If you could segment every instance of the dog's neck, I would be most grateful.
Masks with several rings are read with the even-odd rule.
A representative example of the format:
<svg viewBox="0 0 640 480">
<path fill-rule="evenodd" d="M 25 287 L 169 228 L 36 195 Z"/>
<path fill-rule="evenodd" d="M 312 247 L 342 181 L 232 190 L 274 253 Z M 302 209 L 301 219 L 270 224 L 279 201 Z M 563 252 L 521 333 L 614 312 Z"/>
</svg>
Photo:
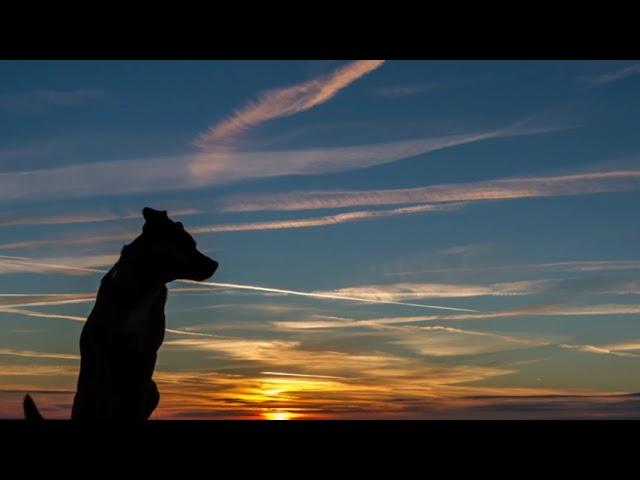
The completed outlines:
<svg viewBox="0 0 640 480">
<path fill-rule="evenodd" d="M 145 298 L 162 290 L 166 289 L 165 282 L 157 278 L 153 274 L 153 269 L 149 262 L 137 255 L 133 251 L 134 245 L 128 245 L 123 248 L 122 254 L 119 260 L 103 278 L 102 283 L 102 287 L 111 300 L 127 308 L 132 308 L 138 306 Z"/>
</svg>

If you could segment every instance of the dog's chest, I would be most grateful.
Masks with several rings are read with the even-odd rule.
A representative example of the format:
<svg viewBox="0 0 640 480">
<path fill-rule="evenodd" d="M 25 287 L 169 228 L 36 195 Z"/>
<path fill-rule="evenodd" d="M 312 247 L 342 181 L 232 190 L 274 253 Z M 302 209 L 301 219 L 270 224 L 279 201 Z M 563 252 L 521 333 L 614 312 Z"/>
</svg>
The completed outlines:
<svg viewBox="0 0 640 480">
<path fill-rule="evenodd" d="M 148 295 L 133 309 L 127 312 L 124 324 L 124 330 L 127 334 L 136 336 L 141 342 L 154 344 L 163 337 L 165 328 L 164 309 L 165 297 L 161 291 L 157 291 Z"/>
</svg>

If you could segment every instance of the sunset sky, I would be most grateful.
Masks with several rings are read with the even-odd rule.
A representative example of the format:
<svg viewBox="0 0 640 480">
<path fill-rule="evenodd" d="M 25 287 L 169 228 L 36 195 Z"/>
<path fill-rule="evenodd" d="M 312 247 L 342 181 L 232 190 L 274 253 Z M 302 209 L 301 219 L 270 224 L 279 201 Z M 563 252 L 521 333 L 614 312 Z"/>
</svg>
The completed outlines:
<svg viewBox="0 0 640 480">
<path fill-rule="evenodd" d="M 640 134 L 640 63 L 615 61 L 370 61 L 0 61 L 0 418 L 21 418 L 23 394 L 30 392 L 46 418 L 69 418 L 79 365 L 79 335 L 104 272 L 116 262 L 121 248 L 141 233 L 143 206 L 164 210 L 193 234 L 200 250 L 221 263 L 215 275 L 201 286 L 178 281 L 169 285 L 166 334 L 154 375 L 162 398 L 152 419 L 640 418 Z"/>
</svg>

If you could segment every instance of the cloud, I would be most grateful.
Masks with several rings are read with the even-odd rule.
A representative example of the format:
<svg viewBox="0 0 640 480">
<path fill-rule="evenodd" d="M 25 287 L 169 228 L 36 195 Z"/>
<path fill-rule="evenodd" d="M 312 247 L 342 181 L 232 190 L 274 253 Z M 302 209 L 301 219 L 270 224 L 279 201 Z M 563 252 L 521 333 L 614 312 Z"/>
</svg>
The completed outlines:
<svg viewBox="0 0 640 480">
<path fill-rule="evenodd" d="M 628 353 L 640 350 L 640 341 L 626 341 L 622 342 L 603 345 L 575 344 L 564 344 L 558 345 L 562 348 L 580 351 L 587 353 L 603 354 L 624 357 L 640 357 L 640 353 Z"/>
<path fill-rule="evenodd" d="M 33 307 L 75 304 L 80 303 L 86 303 L 95 301 L 95 293 L 71 293 L 39 294 L 0 294 L 0 310 L 21 308 L 28 307 Z"/>
<path fill-rule="evenodd" d="M 624 342 L 611 344 L 606 345 L 605 347 L 612 350 L 621 351 L 627 351 L 632 350 L 630 351 L 640 350 L 640 341 L 628 341 Z"/>
<path fill-rule="evenodd" d="M 538 305 L 521 308 L 484 312 L 403 316 L 357 319 L 316 315 L 314 319 L 309 319 L 293 321 L 280 321 L 272 322 L 273 328 L 285 330 L 341 329 L 348 328 L 378 328 L 392 325 L 431 322 L 461 321 L 538 316 L 595 316 L 618 315 L 635 315 L 640 314 L 640 305 L 618 304 L 599 304 L 584 306 L 556 305 Z"/>
<path fill-rule="evenodd" d="M 589 390 L 546 388 L 496 388 L 443 383 L 441 374 L 431 383 L 429 373 L 436 377 L 435 372 L 425 368 L 421 376 L 402 378 L 385 377 L 383 385 L 368 378 L 312 378 L 276 377 L 258 372 L 241 375 L 210 371 L 157 371 L 154 375 L 163 398 L 152 418 L 160 419 L 265 419 L 276 413 L 290 413 L 292 418 L 313 419 L 556 419 L 638 418 L 640 399 L 639 395 L 614 392 L 607 394 Z M 46 418 L 69 418 L 74 389 L 37 388 L 30 390 Z M 0 410 L 5 418 L 23 418 L 22 403 L 26 385 L 12 385 L 5 383 L 6 387 L 0 393 Z M 464 379 L 464 369 L 460 367 L 458 372 L 451 368 L 450 373 Z M 467 376 L 472 377 L 473 370 L 469 369 Z"/>
<path fill-rule="evenodd" d="M 44 318 L 61 319 L 82 322 L 86 322 L 86 317 L 73 315 L 59 314 L 40 312 L 18 308 L 0 307 L 0 312 L 15 314 L 36 318 Z M 94 299 L 90 299 L 85 302 L 74 302 L 77 303 L 88 303 Z M 42 305 L 36 305 L 39 306 L 44 306 Z"/>
<path fill-rule="evenodd" d="M 623 357 L 640 357 L 640 355 L 626 352 L 621 352 L 602 346 L 597 346 L 586 344 L 577 345 L 571 344 L 562 344 L 558 347 L 589 353 L 603 354 L 616 356 Z"/>
<path fill-rule="evenodd" d="M 56 365 L 29 365 L 7 364 L 0 364 L 0 377 L 7 376 L 56 376 L 61 375 L 66 376 L 77 375 L 77 367 L 72 367 Z"/>
<path fill-rule="evenodd" d="M 140 211 L 131 211 L 120 213 L 105 211 L 93 211 L 93 212 L 58 214 L 34 214 L 27 212 L 0 215 L 0 226 L 37 225 L 61 225 L 83 223 L 89 223 L 106 222 L 119 220 L 140 219 L 142 218 Z M 194 209 L 178 209 L 170 211 L 172 216 L 187 216 L 202 213 L 202 211 Z"/>
<path fill-rule="evenodd" d="M 216 282 L 193 282 L 183 279 L 182 283 L 196 283 L 200 285 L 206 285 L 214 287 L 247 290 L 262 293 L 273 293 L 287 295 L 301 296 L 311 298 L 337 300 L 355 302 L 410 306 L 422 308 L 472 312 L 476 310 L 432 305 L 410 303 L 360 296 L 345 295 L 331 292 L 324 292 L 320 291 L 314 292 L 306 292 L 294 290 L 272 288 L 256 286 Z"/>
<path fill-rule="evenodd" d="M 588 272 L 609 271 L 633 269 L 640 269 L 640 261 L 634 260 L 610 260 L 608 261 L 580 261 L 552 262 L 533 264 L 523 264 L 475 267 L 445 268 L 432 268 L 417 270 L 405 270 L 397 272 L 384 272 L 383 274 L 389 276 L 419 275 L 429 273 L 455 272 L 517 270 L 548 270 L 567 271 Z"/>
<path fill-rule="evenodd" d="M 231 197 L 222 202 L 223 211 L 242 212 L 268 210 L 278 210 L 282 211 L 331 208 L 343 208 L 366 205 L 378 206 L 398 204 L 423 203 L 409 207 L 390 210 L 363 211 L 309 218 L 193 227 L 192 233 L 213 233 L 291 228 L 305 228 L 330 225 L 368 219 L 432 211 L 457 209 L 470 202 L 526 198 L 548 197 L 630 191 L 640 188 L 640 171 L 630 170 L 541 177 L 503 179 L 462 184 L 447 184 L 405 189 L 362 191 L 336 191 L 296 192 L 283 194 Z M 48 245 L 81 245 L 126 240 L 138 233 L 137 232 L 86 236 L 74 235 L 64 239 L 29 240 L 0 244 L 1 249 L 31 248 Z M 574 262 L 573 267 L 579 270 L 596 269 L 614 269 L 613 262 L 608 265 L 583 262 L 581 266 Z M 616 268 L 627 268 L 630 264 L 624 265 L 619 263 Z M 561 264 L 544 264 L 548 267 Z"/>
<path fill-rule="evenodd" d="M 338 300 L 356 302 L 401 305 L 422 308 L 427 308 L 460 311 L 474 311 L 469 309 L 456 308 L 443 306 L 430 305 L 399 302 L 380 300 L 362 297 L 356 297 L 329 293 L 309 292 L 241 284 L 214 282 L 198 282 L 187 280 L 177 280 L 177 282 L 192 285 L 197 285 L 196 290 L 201 291 L 204 286 L 227 289 L 243 290 L 257 292 L 261 294 L 274 294 L 301 296 L 312 298 Z M 106 270 L 98 269 L 90 269 L 82 267 L 73 267 L 66 265 L 57 265 L 55 267 L 85 270 L 97 273 L 106 273 Z M 80 303 L 82 298 L 78 299 L 61 299 L 55 304 L 72 303 Z M 40 305 L 41 303 L 31 303 L 11 305 L 17 307 Z M 35 265 L 49 266 L 50 265 L 35 261 Z M 32 259 L 24 257 L 23 262 L 32 262 Z"/>
<path fill-rule="evenodd" d="M 369 211 L 357 211 L 333 215 L 300 219 L 270 221 L 203 226 L 192 228 L 191 232 L 195 234 L 231 232 L 240 231 L 257 231 L 278 229 L 307 228 L 333 225 L 380 218 L 420 213 L 450 211 L 461 208 L 461 204 L 431 205 L 427 204 L 403 208 Z"/>
<path fill-rule="evenodd" d="M 596 86 L 603 85 L 609 83 L 632 76 L 640 74 L 640 63 L 636 63 L 638 64 L 629 65 L 614 71 L 611 71 L 603 74 L 590 77 L 586 79 L 588 83 L 592 86 Z"/>
<path fill-rule="evenodd" d="M 368 73 L 380 67 L 385 62 L 381 60 L 366 60 L 364 61 L 355 61 L 327 75 L 288 87 L 271 90 L 264 93 L 257 100 L 238 110 L 228 119 L 212 127 L 199 137 L 197 144 L 205 150 L 222 142 L 227 142 L 248 129 L 273 119 L 289 116 L 312 108 L 329 100 L 341 90 Z"/>
<path fill-rule="evenodd" d="M 264 375 L 283 376 L 299 377 L 308 378 L 321 378 L 340 379 L 345 377 L 330 376 L 324 375 L 312 375 L 295 373 L 279 372 L 272 372 L 264 371 L 259 373 Z"/>
<path fill-rule="evenodd" d="M 287 220 L 281 220 L 196 226 L 189 229 L 192 234 L 199 234 L 271 230 L 320 227 L 387 217 L 433 212 L 453 211 L 462 208 L 461 204 L 450 203 L 438 205 L 418 205 L 400 208 L 363 211 L 357 211 L 333 215 Z M 138 232 L 132 231 L 128 233 L 119 233 L 99 235 L 82 235 L 74 234 L 61 238 L 52 238 L 33 240 L 25 240 L 0 244 L 0 249 L 6 250 L 30 248 L 58 245 L 64 246 L 79 245 L 89 245 L 125 241 L 137 236 Z M 37 267 L 22 264 L 20 260 L 0 255 L 0 273 L 4 270 L 8 272 L 23 270 L 27 271 L 36 271 Z M 88 267 L 94 261 L 96 266 L 114 263 L 106 261 L 108 257 L 99 257 L 72 260 L 76 263 L 85 262 Z M 83 265 L 81 271 L 74 267 L 68 267 L 69 271 L 76 270 L 80 272 L 92 272 Z"/>
<path fill-rule="evenodd" d="M 60 246 L 69 246 L 92 245 L 104 243 L 119 242 L 131 240 L 138 236 L 140 232 L 139 230 L 126 233 L 119 233 L 99 235 L 93 235 L 71 234 L 65 237 L 59 238 L 51 238 L 32 240 L 24 240 L 0 244 L 0 249 L 4 250 L 25 249 L 30 249 L 38 247 L 51 246 L 59 245 Z M 84 271 L 90 273 L 98 270 L 82 267 L 66 266 L 69 270 L 74 269 L 80 272 Z M 2 256 L 4 260 L 8 256 Z"/>
<path fill-rule="evenodd" d="M 373 96 L 391 98 L 410 96 L 433 90 L 436 87 L 432 84 L 409 84 L 405 85 L 398 85 L 379 87 L 370 91 Z"/>
<path fill-rule="evenodd" d="M 259 362 L 263 364 L 283 366 L 304 366 L 306 356 L 312 357 L 315 366 L 322 365 L 322 370 L 348 369 L 348 362 L 373 361 L 379 369 L 377 362 L 388 363 L 391 357 L 377 355 L 347 355 L 339 352 L 327 351 L 302 351 L 300 341 L 232 338 L 228 337 L 209 336 L 215 339 L 199 340 L 171 340 L 169 344 L 175 347 L 188 347 L 222 353 L 236 359 Z M 430 326 L 426 327 L 385 327 L 385 341 L 406 347 L 421 355 L 443 357 L 481 354 L 547 345 L 549 342 L 485 332 L 481 332 L 441 326 Z M 296 374 L 301 377 L 308 376 L 320 377 L 318 375 Z M 325 375 L 324 378 L 341 378 Z M 401 360 L 397 359 L 391 363 Z"/>
<path fill-rule="evenodd" d="M 40 90 L 31 92 L 0 96 L 0 110 L 20 112 L 40 112 L 50 108 L 59 107 L 70 107 L 84 104 L 104 101 L 108 99 L 109 95 L 102 90 L 85 88 L 83 89 L 65 91 L 57 90 Z"/>
<path fill-rule="evenodd" d="M 398 283 L 383 285 L 370 285 L 342 288 L 329 291 L 318 291 L 313 293 L 322 294 L 354 296 L 367 299 L 382 301 L 403 301 L 427 298 L 446 298 L 488 296 L 507 296 L 528 295 L 534 293 L 546 292 L 553 283 L 546 280 L 511 282 L 486 285 L 423 283 Z"/>
<path fill-rule="evenodd" d="M 4 200 L 20 200 L 44 198 L 49 199 L 71 197 L 112 196 L 153 191 L 168 191 L 189 188 L 194 184 L 186 166 L 187 156 L 164 157 L 95 162 L 36 170 L 0 173 L 0 197 Z"/>
<path fill-rule="evenodd" d="M 102 255 L 50 258 L 46 258 L 35 260 L 24 258 L 4 256 L 0 255 L 0 274 L 29 273 L 63 273 L 77 275 L 95 273 L 96 269 L 91 267 L 110 265 L 114 264 L 118 260 L 119 255 Z"/>
<path fill-rule="evenodd" d="M 80 355 L 57 353 L 39 352 L 35 351 L 0 348 L 0 355 L 14 356 L 30 358 L 40 358 L 68 360 L 80 360 Z"/>
<path fill-rule="evenodd" d="M 34 199 L 73 198 L 112 196 L 150 192 L 163 192 L 202 188 L 250 179 L 259 179 L 290 175 L 316 175 L 339 172 L 379 165 L 442 149 L 484 140 L 550 132 L 567 129 L 563 127 L 524 128 L 517 125 L 506 128 L 485 132 L 385 143 L 342 147 L 260 152 L 218 151 L 159 157 L 95 162 L 35 170 L 0 173 L 0 199 L 7 201 L 21 201 Z"/>
<path fill-rule="evenodd" d="M 225 150 L 215 150 L 194 155 L 189 163 L 194 183 L 198 185 L 211 185 L 255 178 L 264 178 L 288 175 L 316 175 L 354 170 L 380 165 L 444 149 L 480 141 L 518 136 L 548 133 L 574 128 L 564 126 L 524 127 L 519 123 L 508 127 L 482 132 L 468 133 L 384 143 L 299 150 L 248 152 L 240 152 Z"/>
<path fill-rule="evenodd" d="M 524 348 L 538 347 L 548 345 L 549 342 L 492 333 L 467 330 L 442 326 L 424 326 L 420 327 L 392 327 L 396 332 L 405 334 L 399 339 L 392 342 L 408 348 L 421 355 L 441 357 L 476 355 L 506 351 Z"/>
<path fill-rule="evenodd" d="M 316 191 L 237 197 L 231 197 L 224 202 L 224 211 L 240 212 L 272 210 L 279 211 L 352 207 L 359 206 L 452 202 L 470 202 L 524 198 L 547 197 L 628 191 L 640 189 L 640 170 L 628 170 L 541 177 L 504 179 L 456 184 L 446 184 L 404 189 L 372 190 L 366 191 Z"/>
<path fill-rule="evenodd" d="M 366 285 L 341 288 L 328 291 L 317 291 L 313 293 L 320 294 L 354 296 L 365 299 L 384 301 L 405 301 L 429 298 L 448 298 L 490 296 L 517 296 L 548 293 L 559 295 L 589 294 L 610 295 L 635 295 L 640 294 L 640 281 L 634 277 L 599 277 L 593 278 L 545 279 L 484 284 L 411 283 L 403 282 L 375 285 Z"/>
<path fill-rule="evenodd" d="M 320 387 L 316 389 L 317 400 L 321 400 L 323 394 L 333 394 L 352 388 L 354 383 L 361 387 L 366 384 L 375 389 L 383 391 L 391 384 L 406 384 L 404 388 L 409 388 L 413 385 L 422 384 L 422 394 L 432 394 L 439 389 L 446 390 L 446 386 L 511 373 L 511 369 L 466 365 L 429 365 L 418 359 L 379 352 L 351 352 L 322 349 L 318 347 L 308 348 L 300 341 L 272 339 L 249 339 L 233 337 L 220 337 L 216 339 L 191 339 L 171 340 L 165 343 L 168 351 L 178 353 L 184 349 L 201 351 L 211 360 L 223 358 L 228 366 L 240 369 L 256 368 L 270 376 L 274 376 L 273 372 L 281 372 L 280 368 L 295 371 L 295 375 L 274 375 L 281 377 L 300 377 L 268 379 L 272 390 L 274 384 L 296 386 L 311 382 Z M 192 381 L 201 382 L 203 376 L 196 376 Z"/>
</svg>

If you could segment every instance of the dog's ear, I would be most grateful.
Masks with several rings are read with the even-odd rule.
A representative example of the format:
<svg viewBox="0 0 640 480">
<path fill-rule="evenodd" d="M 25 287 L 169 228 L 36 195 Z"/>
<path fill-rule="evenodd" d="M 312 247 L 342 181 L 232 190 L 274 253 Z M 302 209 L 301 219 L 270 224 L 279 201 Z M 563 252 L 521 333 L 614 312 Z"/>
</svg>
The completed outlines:
<svg viewBox="0 0 640 480">
<path fill-rule="evenodd" d="M 160 220 L 168 220 L 167 211 L 159 211 L 148 207 L 144 207 L 142 212 L 144 218 L 146 222 L 152 222 Z"/>
</svg>

